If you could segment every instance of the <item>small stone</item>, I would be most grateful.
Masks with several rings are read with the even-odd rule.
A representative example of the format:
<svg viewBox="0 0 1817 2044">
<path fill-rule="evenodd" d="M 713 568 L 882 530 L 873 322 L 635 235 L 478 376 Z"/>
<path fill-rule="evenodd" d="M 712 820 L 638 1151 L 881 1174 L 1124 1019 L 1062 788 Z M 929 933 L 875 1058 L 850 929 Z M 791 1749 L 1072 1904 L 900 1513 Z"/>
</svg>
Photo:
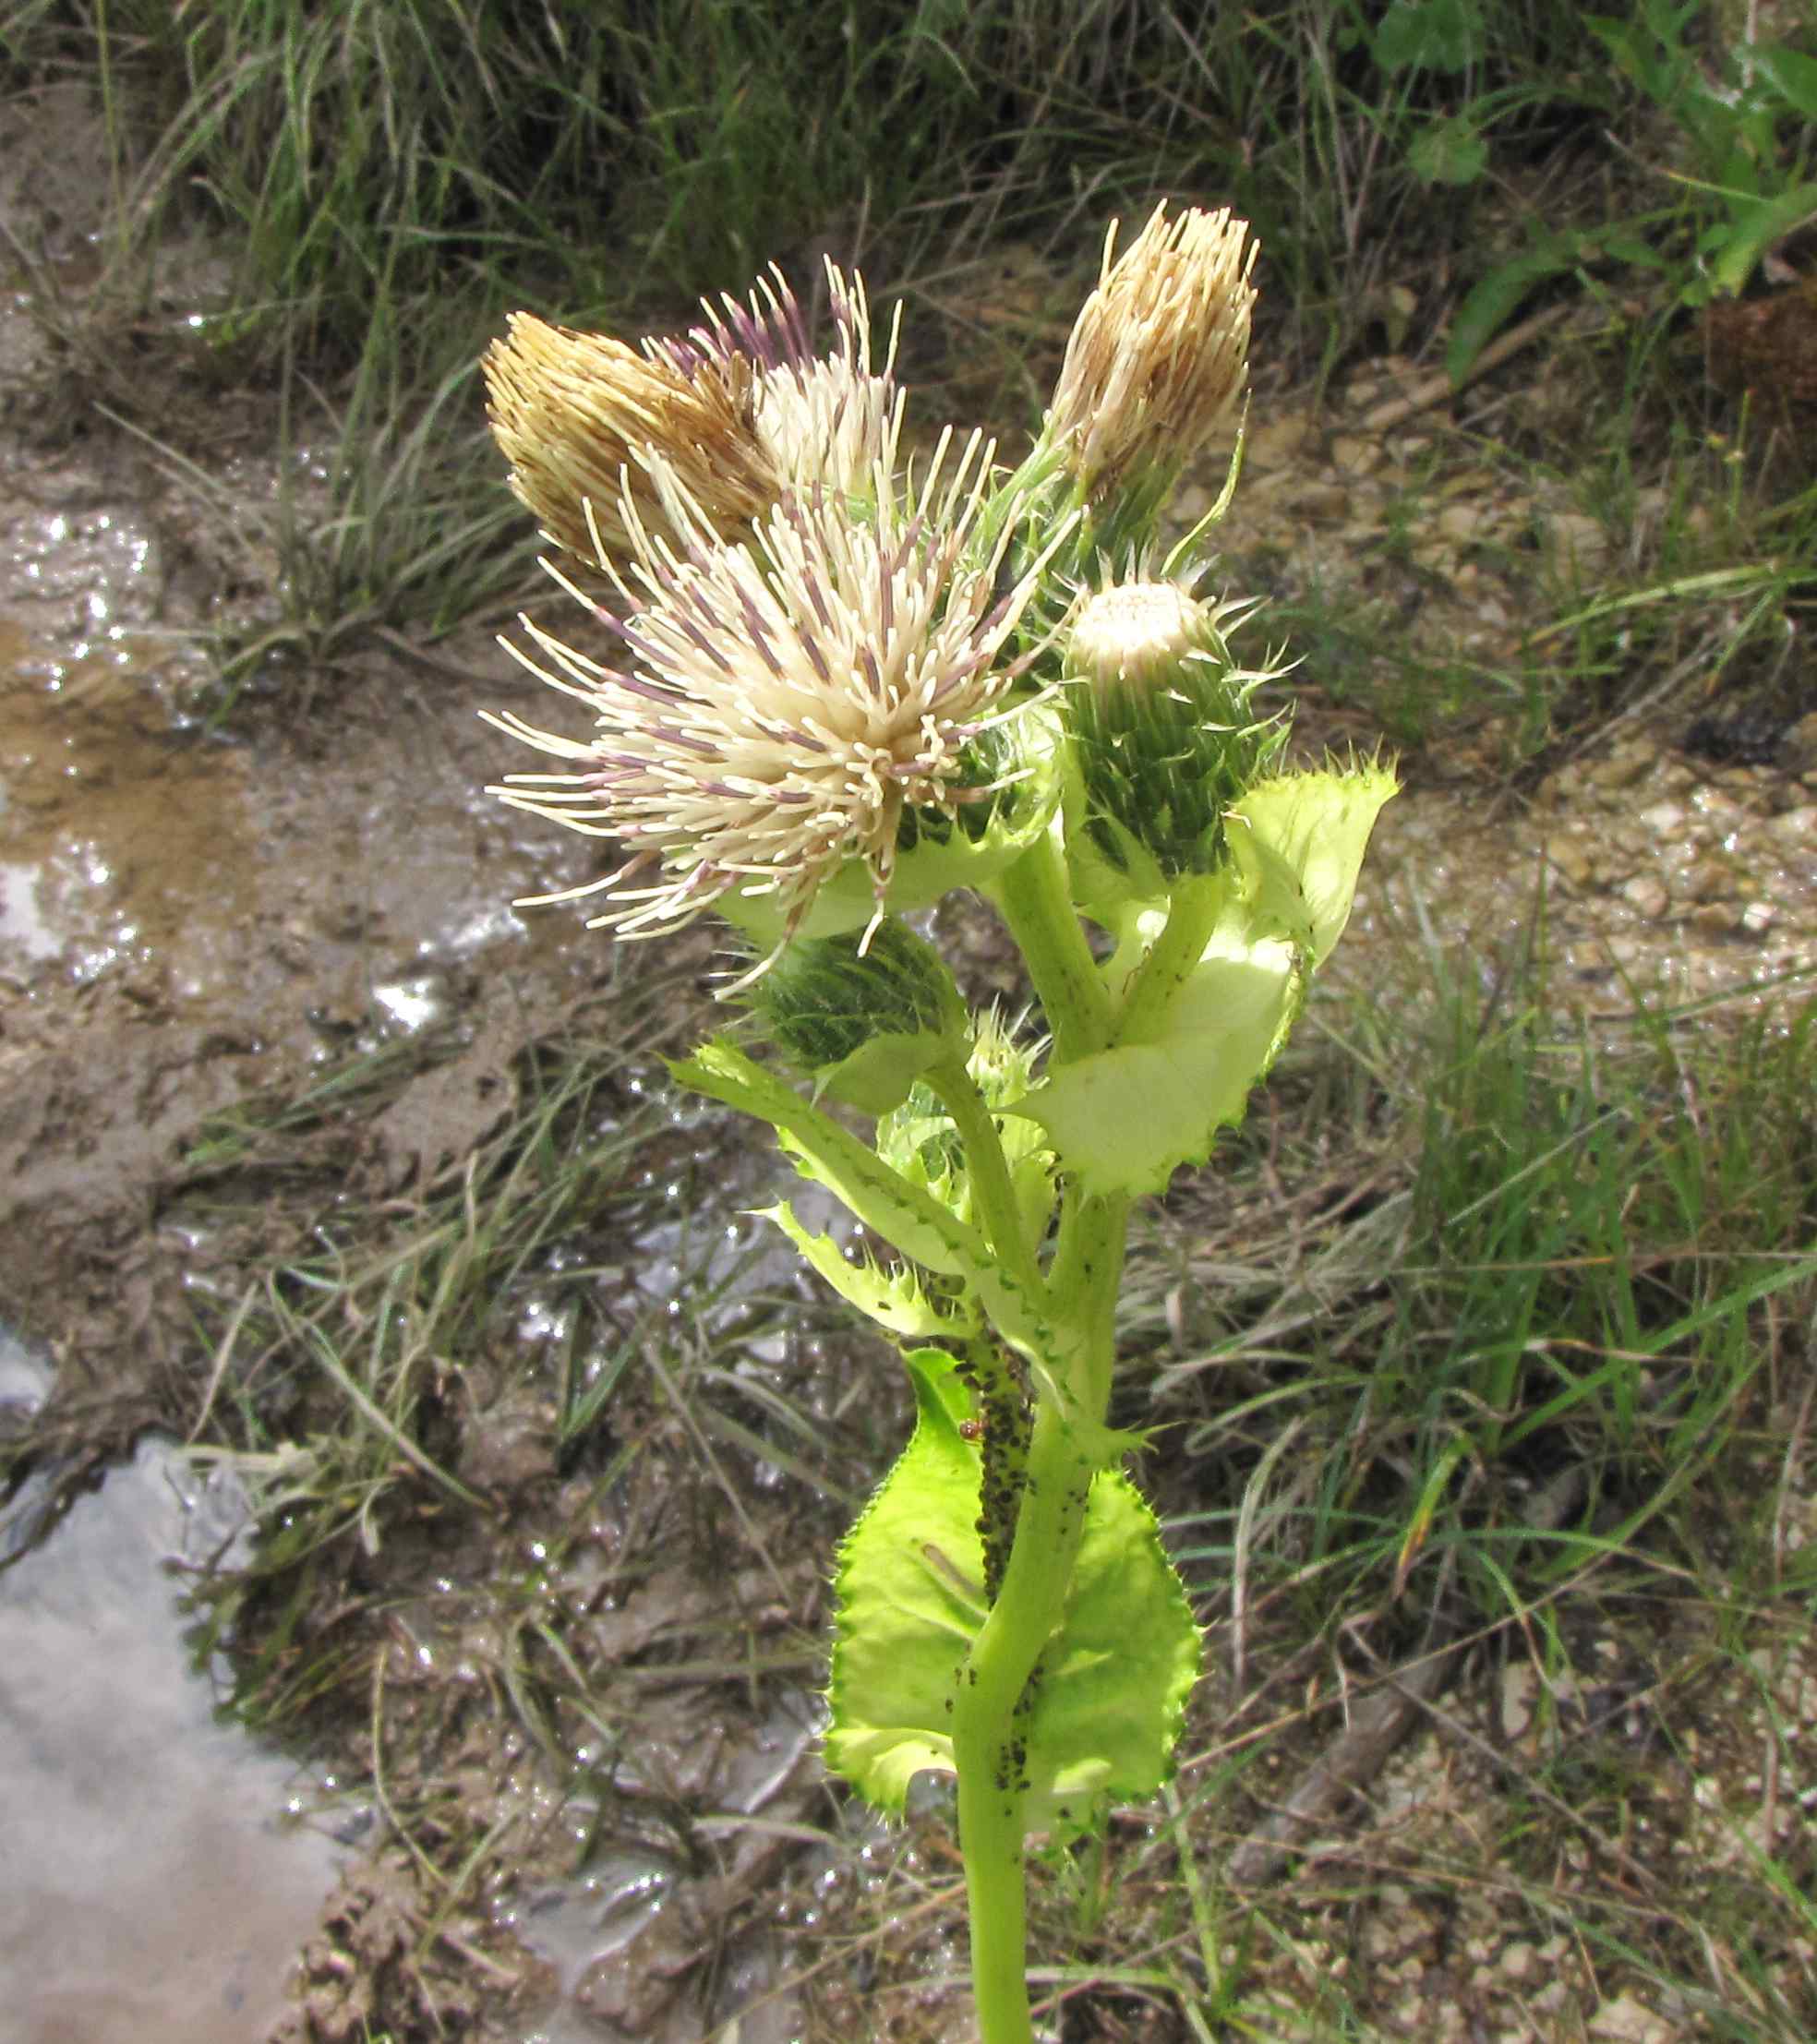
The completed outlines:
<svg viewBox="0 0 1817 2044">
<path fill-rule="evenodd" d="M 1534 1724 L 1540 1679 L 1530 1663 L 1522 1661 L 1510 1664 L 1503 1671 L 1500 1688 L 1500 1715 L 1503 1733 L 1510 1741 L 1521 1738 Z"/>
<path fill-rule="evenodd" d="M 1698 904 L 1692 910 L 1690 919 L 1693 927 L 1702 933 L 1712 936 L 1731 936 L 1741 927 L 1741 919 L 1733 901 L 1719 899 Z"/>
<path fill-rule="evenodd" d="M 1534 1978 L 1539 1969 L 1539 1956 L 1532 1944 L 1524 1941 L 1515 1941 L 1503 1949 L 1500 1959 L 1501 1971 L 1511 1980 L 1519 1982 Z"/>
<path fill-rule="evenodd" d="M 1606 788 L 1626 788 L 1647 776 L 1654 763 L 1654 754 L 1644 748 L 1631 744 L 1618 748 L 1606 757 L 1593 763 L 1588 776 L 1594 786 Z"/>
<path fill-rule="evenodd" d="M 1332 466 L 1347 475 L 1361 475 L 1369 474 L 1380 465 L 1384 453 L 1378 441 L 1350 435 L 1338 435 L 1331 441 L 1330 455 Z"/>
<path fill-rule="evenodd" d="M 1308 435 L 1310 418 L 1304 413 L 1285 411 L 1273 415 L 1251 430 L 1245 438 L 1245 470 L 1257 465 L 1270 467 L 1282 464 L 1299 453 Z"/>
<path fill-rule="evenodd" d="M 1350 509 L 1350 495 L 1342 486 L 1332 483 L 1319 483 L 1296 493 L 1294 508 L 1302 519 L 1340 523 L 1347 518 Z"/>
<path fill-rule="evenodd" d="M 1675 801 L 1664 800 L 1653 804 L 1640 812 L 1640 819 L 1659 837 L 1677 837 L 1682 834 L 1686 821 L 1686 811 Z"/>
<path fill-rule="evenodd" d="M 1655 920 L 1665 913 L 1669 904 L 1669 896 L 1664 884 L 1655 875 L 1643 873 L 1635 875 L 1620 888 L 1620 896 L 1644 920 Z"/>
<path fill-rule="evenodd" d="M 1449 504 L 1439 511 L 1436 523 L 1438 532 L 1451 541 L 1468 543 L 1474 541 L 1479 536 L 1488 521 L 1488 507 L 1466 502 Z"/>
<path fill-rule="evenodd" d="M 1581 839 L 1571 834 L 1559 832 L 1547 840 L 1546 849 L 1546 861 L 1558 874 L 1574 887 L 1582 887 L 1591 878 L 1592 864 L 1588 852 Z"/>
<path fill-rule="evenodd" d="M 1676 878 L 1672 891 L 1678 898 L 1693 903 L 1707 903 L 1719 900 L 1729 895 L 1734 885 L 1734 876 L 1725 860 L 1706 855 L 1696 860 Z"/>
<path fill-rule="evenodd" d="M 1598 520 L 1581 512 L 1562 511 L 1546 521 L 1544 531 L 1546 544 L 1560 558 L 1573 561 L 1582 568 L 1594 568 L 1602 563 L 1608 551 L 1607 535 Z"/>
<path fill-rule="evenodd" d="M 1602 2039 L 1619 2040 L 1619 2044 L 1666 2044 L 1669 2035 L 1668 2029 L 1652 2011 L 1630 1996 L 1624 1995 L 1601 2006 L 1588 2025 L 1590 2037 Z"/>
</svg>

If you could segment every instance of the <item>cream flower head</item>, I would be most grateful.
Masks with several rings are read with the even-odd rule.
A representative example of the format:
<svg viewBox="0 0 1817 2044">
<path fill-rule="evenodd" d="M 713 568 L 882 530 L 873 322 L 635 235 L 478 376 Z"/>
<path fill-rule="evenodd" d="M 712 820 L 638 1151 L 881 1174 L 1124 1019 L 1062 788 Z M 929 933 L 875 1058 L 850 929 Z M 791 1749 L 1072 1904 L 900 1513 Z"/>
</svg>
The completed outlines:
<svg viewBox="0 0 1817 2044">
<path fill-rule="evenodd" d="M 594 734 L 572 739 L 504 714 L 490 722 L 573 766 L 571 772 L 514 776 L 494 791 L 516 806 L 621 844 L 630 856 L 616 872 L 546 901 L 603 892 L 612 906 L 592 921 L 631 938 L 668 931 L 735 896 L 765 899 L 791 936 L 824 883 L 849 860 L 862 861 L 881 917 L 907 811 L 957 812 L 989 795 L 966 751 L 996 719 L 1027 659 L 1004 656 L 1053 547 L 1005 590 L 998 587 L 1014 520 L 990 547 L 974 541 L 991 480 L 992 447 L 974 434 L 955 458 L 949 431 L 919 485 L 898 491 L 881 463 L 871 474 L 872 511 L 863 518 L 824 490 L 783 496 L 746 543 L 722 544 L 677 471 L 655 462 L 643 473 L 660 497 L 660 517 L 647 522 L 628 481 L 619 504 L 631 559 L 612 570 L 622 603 L 612 611 L 583 595 L 552 563 L 548 570 L 621 643 L 624 665 L 599 662 L 523 620 L 540 660 L 505 641 L 523 666 L 595 713 Z"/>
</svg>

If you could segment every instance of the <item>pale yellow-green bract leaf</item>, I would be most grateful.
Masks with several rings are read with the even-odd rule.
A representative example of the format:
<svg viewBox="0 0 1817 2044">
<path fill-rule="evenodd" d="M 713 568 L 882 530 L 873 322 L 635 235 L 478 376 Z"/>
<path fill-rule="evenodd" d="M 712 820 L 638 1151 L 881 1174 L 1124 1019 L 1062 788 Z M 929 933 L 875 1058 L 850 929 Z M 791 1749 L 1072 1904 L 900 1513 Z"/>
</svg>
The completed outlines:
<svg viewBox="0 0 1817 2044">
<path fill-rule="evenodd" d="M 908 1264 L 886 1268 L 869 1257 L 855 1263 L 848 1259 L 832 1236 L 814 1233 L 802 1225 L 786 1202 L 757 1212 L 776 1225 L 791 1241 L 813 1270 L 844 1299 L 898 1340 L 961 1338 L 977 1331 L 975 1324 L 956 1312 L 939 1310 L 927 1297 L 917 1272 Z"/>
<path fill-rule="evenodd" d="M 1163 1191 L 1176 1168 L 1207 1160 L 1219 1128 L 1240 1121 L 1250 1091 L 1271 1065 L 1304 1003 L 1306 977 L 1335 944 L 1349 915 L 1360 864 L 1376 816 L 1396 788 L 1391 774 L 1378 765 L 1279 776 L 1252 789 L 1232 812 L 1229 834 L 1235 871 L 1207 949 L 1152 1040 L 1122 1044 L 1060 1067 L 1016 1107 L 1045 1128 L 1063 1166 L 1077 1172 L 1088 1192 L 1145 1194 Z M 1161 926 L 1165 911 L 1160 906 L 1123 910 L 1123 943 L 1110 970 L 1121 980 Z"/>
<path fill-rule="evenodd" d="M 703 1044 L 691 1058 L 670 1062 L 670 1071 L 679 1082 L 769 1124 L 803 1172 L 834 1190 L 859 1220 L 917 1263 L 945 1274 L 959 1274 L 970 1255 L 982 1253 L 982 1244 L 926 1193 L 908 1185 L 861 1141 L 723 1038 Z"/>
<path fill-rule="evenodd" d="M 877 1807 L 899 1815 L 910 1779 L 923 1770 L 953 1773 L 952 1706 L 957 1673 L 986 1616 L 979 1519 L 980 1451 L 958 1432 L 969 1404 L 944 1353 L 926 1349 L 906 1356 L 917 1388 L 918 1423 L 913 1439 L 841 1547 L 836 1583 L 838 1601 L 826 1762 Z M 1145 1798 L 1165 1782 L 1185 1701 L 1201 1665 L 1198 1631 L 1148 1505 L 1121 1473 L 1105 1469 L 1094 1479 L 1070 1599 L 1039 1668 L 1025 1732 L 1029 1828 L 1065 1830 L 1085 1825 L 1098 1798 Z"/>
<path fill-rule="evenodd" d="M 1275 941 L 1233 956 L 1208 954 L 1187 984 L 1165 1034 L 1158 1042 L 1122 1045 L 1062 1067 L 1017 1110 L 1040 1121 L 1058 1155 L 1093 1194 L 1160 1192 L 1179 1166 L 1206 1160 L 1219 1127 L 1240 1122 L 1249 1092 L 1272 1061 L 1297 1010 L 1301 980 L 1295 951 Z"/>
<path fill-rule="evenodd" d="M 1271 920 L 1309 953 L 1314 967 L 1330 955 L 1348 921 L 1360 868 L 1377 817 L 1399 786 L 1391 771 L 1374 762 L 1276 777 L 1251 788 L 1232 812 L 1227 839 L 1244 878 L 1255 925 L 1264 932 Z"/>
<path fill-rule="evenodd" d="M 935 1272 L 958 1278 L 982 1304 L 999 1335 L 1042 1368 L 1056 1359 L 1063 1364 L 1077 1333 L 1054 1324 L 1043 1296 L 1005 1271 L 977 1230 L 960 1220 L 926 1190 L 908 1182 L 866 1145 L 726 1040 L 716 1038 L 687 1059 L 671 1061 L 669 1068 L 677 1082 L 768 1123 L 800 1172 L 834 1192 L 860 1221 L 911 1261 Z"/>
</svg>

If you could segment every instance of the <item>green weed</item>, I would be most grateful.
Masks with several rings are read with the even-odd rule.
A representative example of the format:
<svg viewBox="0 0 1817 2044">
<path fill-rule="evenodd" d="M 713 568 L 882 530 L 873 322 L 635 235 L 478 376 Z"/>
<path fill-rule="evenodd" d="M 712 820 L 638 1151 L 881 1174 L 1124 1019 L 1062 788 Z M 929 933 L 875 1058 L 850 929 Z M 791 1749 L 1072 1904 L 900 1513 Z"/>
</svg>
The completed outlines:
<svg viewBox="0 0 1817 2044">
<path fill-rule="evenodd" d="M 1244 1473 L 1228 1504 L 1190 1521 L 1222 1536 L 1192 1551 L 1209 1567 L 1272 1553 L 1278 1581 L 1327 1612 L 1357 1596 L 1358 1572 L 1386 1569 L 1398 1585 L 1424 1560 L 1474 1581 L 1489 1613 L 1631 1543 L 1672 1542 L 1679 1504 L 1731 1454 L 1776 1364 L 1763 1318 L 1807 1296 L 1817 1273 L 1817 1152 L 1811 1040 L 1814 1015 L 1714 1033 L 1706 1020 L 1643 1015 L 1626 1038 L 1606 1042 L 1533 1004 L 1483 1004 L 1454 990 L 1418 1056 L 1353 1036 L 1393 1119 L 1349 1156 L 1356 1186 L 1322 1225 L 1290 1215 L 1275 1246 L 1204 1244 L 1208 1306 L 1231 1330 L 1165 1371 L 1168 1402 L 1221 1388 L 1214 1414 L 1189 1425 L 1183 1445 L 1195 1466 Z M 1565 1467 L 1579 1475 L 1570 1522 L 1536 1531 L 1522 1503 Z M 1295 1276 L 1270 1280 L 1269 1255 L 1292 1251 Z M 1394 1074 L 1418 1072 L 1412 1098 Z M 1316 1181 L 1332 1196 L 1331 1166 Z"/>
</svg>

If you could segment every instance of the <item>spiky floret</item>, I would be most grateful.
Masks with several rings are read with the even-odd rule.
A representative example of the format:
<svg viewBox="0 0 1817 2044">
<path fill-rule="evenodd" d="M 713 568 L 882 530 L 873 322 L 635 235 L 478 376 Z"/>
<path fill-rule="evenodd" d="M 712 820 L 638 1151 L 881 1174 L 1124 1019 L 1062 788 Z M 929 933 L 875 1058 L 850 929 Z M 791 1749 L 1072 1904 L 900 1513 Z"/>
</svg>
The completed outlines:
<svg viewBox="0 0 1817 2044">
<path fill-rule="evenodd" d="M 782 498 L 748 544 L 722 545 L 675 470 L 654 465 L 663 516 L 647 523 L 628 487 L 620 500 L 631 557 L 612 569 L 620 600 L 616 609 L 590 601 L 550 563 L 548 571 L 607 626 L 626 651 L 622 666 L 597 661 L 523 620 L 540 659 L 505 641 L 523 666 L 595 712 L 595 733 L 578 740 L 499 715 L 495 725 L 574 766 L 569 773 L 515 776 L 495 791 L 513 804 L 591 835 L 617 837 L 631 856 L 616 872 L 550 900 L 604 892 L 611 906 L 593 922 L 637 937 L 675 928 L 734 894 L 769 897 L 792 934 L 823 882 L 850 859 L 868 867 L 880 918 L 906 812 L 945 812 L 1001 791 L 978 783 L 969 751 L 1000 714 L 1023 663 L 1005 652 L 1045 562 L 1040 559 L 1004 591 L 996 586 L 1010 525 L 989 549 L 972 544 L 992 479 L 992 447 L 975 434 L 956 455 L 947 433 L 921 480 L 898 488 L 880 464 L 870 478 L 875 509 L 863 521 L 822 492 Z"/>
<path fill-rule="evenodd" d="M 894 475 L 905 399 L 893 376 L 898 327 L 893 325 L 881 370 L 872 370 L 868 307 L 861 278 L 847 276 L 829 261 L 826 273 L 836 333 L 836 348 L 826 356 L 800 355 L 764 367 L 754 385 L 754 427 L 788 484 L 800 490 L 821 489 L 829 496 L 868 498 L 878 465 Z"/>
<path fill-rule="evenodd" d="M 1184 659 L 1200 655 L 1212 642 L 1219 620 L 1176 582 L 1146 578 L 1131 583 L 1106 585 L 1079 607 L 1069 637 L 1067 662 L 1070 673 L 1089 682 L 1101 699 L 1121 686 L 1143 691 Z"/>
<path fill-rule="evenodd" d="M 1224 210 L 1212 213 L 1190 208 L 1171 220 L 1161 204 L 1124 255 L 1113 261 L 1116 223 L 1108 232 L 1099 283 L 1076 322 L 1044 427 L 1043 440 L 1071 446 L 1070 465 L 1082 491 L 1100 497 L 1157 469 L 1175 474 L 1235 409 L 1244 387 L 1254 288 L 1249 280 L 1256 251 L 1246 223 Z"/>
<path fill-rule="evenodd" d="M 650 338 L 635 349 L 609 336 L 571 331 L 519 312 L 483 360 L 491 425 L 511 469 L 511 487 L 557 545 L 581 555 L 629 553 L 633 543 L 623 508 L 628 501 L 644 525 L 660 524 L 666 514 L 657 470 L 671 470 L 708 526 L 721 538 L 745 537 L 786 490 L 819 487 L 830 494 L 864 493 L 878 462 L 893 467 L 902 404 L 893 379 L 894 336 L 880 373 L 872 373 L 864 286 L 828 262 L 826 274 L 836 333 L 831 355 L 814 356 L 798 302 L 777 270 L 754 286 L 747 300 L 703 301 L 703 320 L 684 334 Z"/>
</svg>

